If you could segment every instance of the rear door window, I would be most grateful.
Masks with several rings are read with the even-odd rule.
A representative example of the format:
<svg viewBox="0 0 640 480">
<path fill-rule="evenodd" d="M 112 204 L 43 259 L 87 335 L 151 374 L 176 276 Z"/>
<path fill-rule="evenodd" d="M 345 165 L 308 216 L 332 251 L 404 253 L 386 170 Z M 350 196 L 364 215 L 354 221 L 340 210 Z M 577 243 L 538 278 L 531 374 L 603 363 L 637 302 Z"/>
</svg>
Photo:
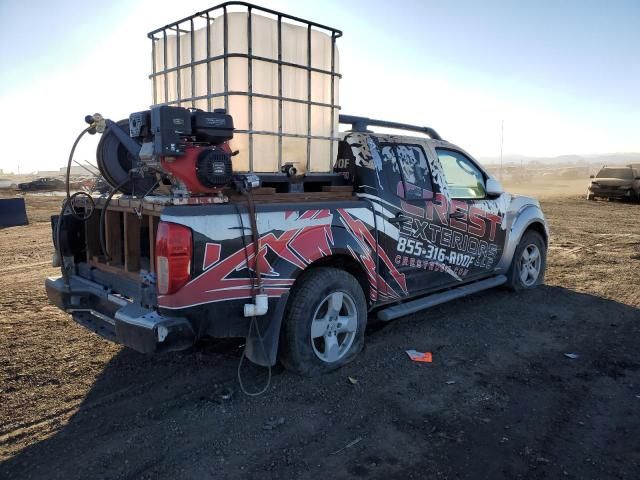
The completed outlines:
<svg viewBox="0 0 640 480">
<path fill-rule="evenodd" d="M 386 174 L 387 182 L 391 190 L 401 197 L 409 200 L 413 199 L 417 200 L 431 197 L 432 191 L 432 187 L 429 169 L 425 153 L 422 147 L 418 145 L 408 144 L 381 144 L 381 154 Z"/>
</svg>

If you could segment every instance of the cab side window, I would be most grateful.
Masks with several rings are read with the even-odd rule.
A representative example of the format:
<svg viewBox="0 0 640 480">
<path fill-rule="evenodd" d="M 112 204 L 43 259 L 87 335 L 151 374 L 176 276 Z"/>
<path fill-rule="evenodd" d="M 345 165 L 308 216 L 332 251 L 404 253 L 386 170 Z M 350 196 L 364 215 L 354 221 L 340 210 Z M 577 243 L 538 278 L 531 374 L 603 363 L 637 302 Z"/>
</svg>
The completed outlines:
<svg viewBox="0 0 640 480">
<path fill-rule="evenodd" d="M 485 184 L 485 179 L 482 173 L 471 160 L 461 153 L 456 151 L 444 149 L 436 149 L 439 160 L 442 166 L 448 187 L 452 198 L 465 199 L 480 199 L 486 197 Z"/>
<path fill-rule="evenodd" d="M 417 200 L 425 198 L 430 198 L 432 192 L 432 188 L 429 169 L 424 150 L 419 145 L 401 144 L 381 144 L 381 154 L 383 162 L 383 166 L 389 187 L 396 195 L 409 200 L 413 199 Z"/>
</svg>

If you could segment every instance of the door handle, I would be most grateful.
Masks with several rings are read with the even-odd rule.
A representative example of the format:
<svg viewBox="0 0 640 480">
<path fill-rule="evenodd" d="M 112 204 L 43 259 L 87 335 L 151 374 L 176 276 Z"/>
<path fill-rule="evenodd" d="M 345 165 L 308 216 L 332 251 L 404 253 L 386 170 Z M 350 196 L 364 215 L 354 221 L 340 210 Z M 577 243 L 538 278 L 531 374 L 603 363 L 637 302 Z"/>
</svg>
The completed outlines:
<svg viewBox="0 0 640 480">
<path fill-rule="evenodd" d="M 398 213 L 396 216 L 388 220 L 389 222 L 390 223 L 396 225 L 394 224 L 402 223 L 409 220 L 409 217 L 406 216 L 401 213 Z"/>
</svg>

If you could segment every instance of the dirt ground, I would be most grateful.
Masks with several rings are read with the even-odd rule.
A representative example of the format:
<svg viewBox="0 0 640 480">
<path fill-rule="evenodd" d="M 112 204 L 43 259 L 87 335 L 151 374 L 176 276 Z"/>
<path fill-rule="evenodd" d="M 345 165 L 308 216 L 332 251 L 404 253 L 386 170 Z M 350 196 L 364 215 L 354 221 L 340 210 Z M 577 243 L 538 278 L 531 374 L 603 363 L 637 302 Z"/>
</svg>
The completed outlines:
<svg viewBox="0 0 640 480">
<path fill-rule="evenodd" d="M 81 328 L 47 302 L 43 286 L 44 277 L 58 274 L 50 265 L 51 249 L 48 217 L 57 207 L 57 198 L 27 197 L 31 226 L 0 229 L 0 478 L 253 479 L 332 478 L 447 478 L 497 479 L 501 478 L 640 479 L 640 205 L 585 201 L 582 195 L 568 195 L 549 190 L 543 203 L 552 231 L 546 286 L 516 294 L 502 289 L 493 290 L 384 325 L 371 322 L 364 351 L 350 366 L 312 381 L 275 368 L 270 390 L 261 397 L 251 398 L 239 392 L 236 373 L 242 345 L 236 341 L 209 341 L 188 352 L 149 356 L 122 349 Z M 249 388 L 261 388 L 267 372 L 247 367 L 245 380 Z M 433 364 L 411 363 L 404 350 L 433 351 Z"/>
</svg>

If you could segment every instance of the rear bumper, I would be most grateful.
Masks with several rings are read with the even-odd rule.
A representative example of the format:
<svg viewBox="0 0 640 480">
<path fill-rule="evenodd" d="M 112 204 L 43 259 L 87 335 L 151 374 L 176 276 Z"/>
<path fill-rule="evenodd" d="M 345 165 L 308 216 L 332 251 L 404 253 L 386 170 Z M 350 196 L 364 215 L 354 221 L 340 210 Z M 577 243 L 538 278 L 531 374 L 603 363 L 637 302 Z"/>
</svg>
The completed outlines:
<svg viewBox="0 0 640 480">
<path fill-rule="evenodd" d="M 190 322 L 184 317 L 170 317 L 161 315 L 152 309 L 147 309 L 140 306 L 98 284 L 77 276 L 71 276 L 67 285 L 62 277 L 46 279 L 45 285 L 48 298 L 55 305 L 72 315 L 74 321 L 107 339 L 144 353 L 185 349 L 194 344 L 196 338 L 194 330 Z"/>
</svg>

